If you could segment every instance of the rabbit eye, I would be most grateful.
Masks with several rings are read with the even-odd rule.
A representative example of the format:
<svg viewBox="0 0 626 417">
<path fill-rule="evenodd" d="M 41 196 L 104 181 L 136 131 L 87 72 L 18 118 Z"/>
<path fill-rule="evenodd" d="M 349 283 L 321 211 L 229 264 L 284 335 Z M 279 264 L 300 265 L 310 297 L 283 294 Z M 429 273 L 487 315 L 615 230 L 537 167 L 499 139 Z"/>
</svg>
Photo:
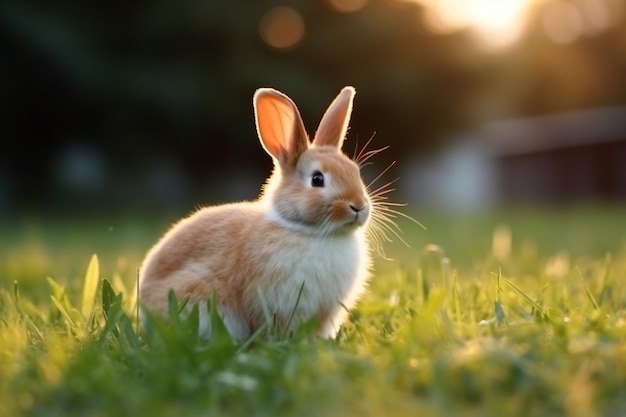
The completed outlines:
<svg viewBox="0 0 626 417">
<path fill-rule="evenodd" d="M 314 171 L 311 178 L 311 185 L 314 187 L 324 187 L 324 174 L 319 171 Z"/>
</svg>

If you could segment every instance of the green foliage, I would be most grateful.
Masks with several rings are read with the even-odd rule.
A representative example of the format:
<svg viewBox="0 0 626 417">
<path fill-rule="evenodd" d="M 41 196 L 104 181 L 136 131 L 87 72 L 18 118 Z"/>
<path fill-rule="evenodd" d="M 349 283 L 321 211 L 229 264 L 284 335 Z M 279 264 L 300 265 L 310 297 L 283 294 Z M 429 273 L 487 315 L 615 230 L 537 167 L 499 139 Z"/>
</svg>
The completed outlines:
<svg viewBox="0 0 626 417">
<path fill-rule="evenodd" d="M 614 249 L 605 255 L 593 255 L 590 249 L 578 256 L 568 255 L 564 246 L 552 246 L 530 255 L 524 243 L 517 240 L 517 224 L 511 224 L 514 244 L 510 253 L 496 261 L 488 249 L 479 261 L 457 262 L 444 251 L 443 238 L 421 250 L 395 248 L 396 261 L 379 261 L 369 291 L 334 340 L 312 338 L 310 326 L 303 326 L 293 335 L 273 331 L 269 312 L 267 326 L 245 342 L 233 342 L 216 311 L 214 298 L 207 304 L 214 336 L 209 342 L 198 337 L 199 308 L 170 296 L 168 321 L 148 315 L 146 329 L 139 329 L 133 284 L 136 275 L 130 267 L 122 278 L 116 271 L 123 263 L 109 261 L 107 254 L 91 258 L 79 286 L 66 279 L 48 279 L 49 286 L 34 287 L 30 281 L 42 278 L 6 272 L 4 259 L 0 272 L 0 412 L 1 416 L 134 415 L 166 416 L 173 415 L 359 415 L 488 416 L 621 415 L 626 413 L 626 287 L 619 284 L 626 273 L 626 246 L 620 228 L 614 228 Z M 535 231 L 524 226 L 525 233 L 541 235 L 548 224 L 553 234 L 567 232 L 550 218 L 534 212 Z M 463 246 L 468 252 L 487 240 L 492 229 L 479 222 L 470 245 Z M 24 257 L 12 252 L 26 267 L 33 253 L 26 249 Z M 622 218 L 604 212 L 604 220 L 614 225 Z M 578 216 L 580 231 L 591 217 Z M 128 262 L 138 266 L 139 254 Z M 407 235 L 409 242 L 420 236 Z"/>
</svg>

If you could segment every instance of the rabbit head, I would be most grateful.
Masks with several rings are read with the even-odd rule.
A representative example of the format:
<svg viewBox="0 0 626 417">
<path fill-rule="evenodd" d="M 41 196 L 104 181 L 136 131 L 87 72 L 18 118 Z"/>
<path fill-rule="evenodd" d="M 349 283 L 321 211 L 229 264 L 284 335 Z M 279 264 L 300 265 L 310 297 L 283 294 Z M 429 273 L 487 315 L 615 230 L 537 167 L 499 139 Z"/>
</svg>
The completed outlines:
<svg viewBox="0 0 626 417">
<path fill-rule="evenodd" d="M 353 87 L 345 87 L 331 104 L 323 116 L 312 143 L 309 139 L 297 107 L 289 97 L 273 89 L 259 89 L 254 96 L 254 104 L 257 132 L 263 147 L 274 160 L 274 172 L 265 185 L 261 200 L 269 204 L 269 215 L 284 226 L 310 234 L 335 234 L 348 233 L 367 224 L 370 214 L 371 203 L 360 175 L 359 166 L 341 151 L 349 123 L 355 91 Z"/>
</svg>

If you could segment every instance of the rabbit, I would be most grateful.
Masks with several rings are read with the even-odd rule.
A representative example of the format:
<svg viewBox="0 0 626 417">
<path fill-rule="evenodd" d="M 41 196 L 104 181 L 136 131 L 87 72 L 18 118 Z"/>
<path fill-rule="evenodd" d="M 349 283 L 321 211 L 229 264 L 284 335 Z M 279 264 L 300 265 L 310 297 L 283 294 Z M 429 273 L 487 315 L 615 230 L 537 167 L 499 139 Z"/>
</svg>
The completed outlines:
<svg viewBox="0 0 626 417">
<path fill-rule="evenodd" d="M 355 91 L 354 87 L 344 87 L 328 107 L 311 143 L 297 107 L 287 95 L 270 88 L 257 89 L 253 98 L 256 129 L 263 148 L 273 159 L 274 169 L 257 200 L 202 208 L 173 226 L 146 255 L 139 272 L 139 293 L 142 322 L 146 321 L 145 309 L 165 318 L 168 307 L 168 293 L 172 289 L 179 300 L 187 299 L 187 307 L 199 304 L 199 335 L 210 340 L 211 328 L 207 305 L 215 290 L 218 312 L 233 340 L 246 340 L 267 321 L 263 308 L 268 308 L 277 329 L 288 332 L 295 331 L 300 324 L 314 319 L 316 333 L 325 338 L 334 337 L 348 313 L 364 291 L 371 270 L 371 256 L 366 232 L 371 215 L 372 203 L 360 174 L 360 166 L 341 151 L 348 127 Z"/>
</svg>

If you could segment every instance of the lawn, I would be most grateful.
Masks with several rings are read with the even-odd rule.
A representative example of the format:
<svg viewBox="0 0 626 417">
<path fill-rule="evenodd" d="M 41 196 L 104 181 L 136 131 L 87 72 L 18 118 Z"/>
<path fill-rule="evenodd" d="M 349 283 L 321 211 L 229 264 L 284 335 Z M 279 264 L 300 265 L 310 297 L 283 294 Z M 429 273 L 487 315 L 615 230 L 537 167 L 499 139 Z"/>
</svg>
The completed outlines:
<svg viewBox="0 0 626 417">
<path fill-rule="evenodd" d="M 137 330 L 133 299 L 136 273 L 144 252 L 175 218 L 154 220 L 117 218 L 83 221 L 28 219 L 0 222 L 0 416 L 175 416 L 184 415 L 413 416 L 626 416 L 626 217 L 624 207 L 506 210 L 486 215 L 456 216 L 440 213 L 416 213 L 427 230 L 401 222 L 409 248 L 397 242 L 386 246 L 387 260 L 378 257 L 369 290 L 335 340 L 313 339 L 305 329 L 290 337 L 272 335 L 235 345 L 219 330 L 209 343 L 193 335 L 194 316 L 170 323 L 157 322 L 146 332 Z M 179 305 L 171 303 L 173 318 Z"/>
</svg>

